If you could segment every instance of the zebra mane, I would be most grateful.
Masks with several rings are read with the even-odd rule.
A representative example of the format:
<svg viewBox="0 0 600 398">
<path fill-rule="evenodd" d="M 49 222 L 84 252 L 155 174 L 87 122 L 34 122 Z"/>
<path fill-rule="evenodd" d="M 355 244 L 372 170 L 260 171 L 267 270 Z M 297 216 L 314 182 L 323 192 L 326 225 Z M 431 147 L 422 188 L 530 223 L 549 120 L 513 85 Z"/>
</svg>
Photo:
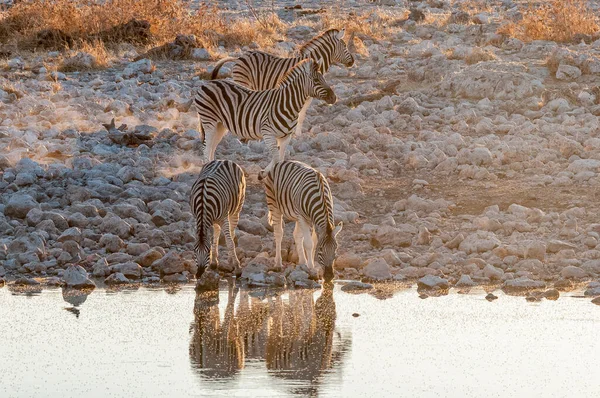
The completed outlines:
<svg viewBox="0 0 600 398">
<path fill-rule="evenodd" d="M 310 40 L 303 45 L 298 49 L 298 53 L 303 56 L 307 56 L 310 52 L 310 50 L 314 49 L 317 45 L 320 40 L 327 37 L 334 37 L 340 31 L 336 29 L 330 29 L 315 37 Z"/>
<path fill-rule="evenodd" d="M 293 67 L 288 71 L 286 73 L 279 81 L 279 86 L 285 86 L 289 84 L 293 81 L 299 76 L 306 72 L 306 69 L 311 62 L 315 63 L 313 59 L 308 58 L 300 61 Z"/>
<path fill-rule="evenodd" d="M 324 177 L 319 171 L 315 174 L 317 174 L 321 187 L 320 191 L 321 201 L 324 205 L 324 209 L 326 214 L 326 222 L 325 229 L 327 236 L 332 232 L 334 228 L 334 224 L 330 222 L 330 217 L 329 211 L 333 212 L 333 209 L 328 209 L 328 198 L 326 194 L 327 186 L 327 182 Z"/>
</svg>

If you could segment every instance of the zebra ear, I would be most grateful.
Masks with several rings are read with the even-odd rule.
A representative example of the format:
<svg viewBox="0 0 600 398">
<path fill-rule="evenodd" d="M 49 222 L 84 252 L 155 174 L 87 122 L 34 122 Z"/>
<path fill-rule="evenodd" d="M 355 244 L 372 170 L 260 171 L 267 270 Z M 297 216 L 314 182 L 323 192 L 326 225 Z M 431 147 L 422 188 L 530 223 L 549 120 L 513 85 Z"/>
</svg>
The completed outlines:
<svg viewBox="0 0 600 398">
<path fill-rule="evenodd" d="M 341 231 L 343 226 L 343 222 L 341 220 L 336 226 L 333 231 L 333 236 L 335 237 Z"/>
<path fill-rule="evenodd" d="M 339 40 L 343 39 L 343 38 L 345 34 L 345 28 L 342 29 L 338 32 L 336 36 Z"/>
<path fill-rule="evenodd" d="M 316 67 L 317 71 L 321 72 L 323 69 L 323 59 L 318 59 L 316 62 Z"/>
</svg>

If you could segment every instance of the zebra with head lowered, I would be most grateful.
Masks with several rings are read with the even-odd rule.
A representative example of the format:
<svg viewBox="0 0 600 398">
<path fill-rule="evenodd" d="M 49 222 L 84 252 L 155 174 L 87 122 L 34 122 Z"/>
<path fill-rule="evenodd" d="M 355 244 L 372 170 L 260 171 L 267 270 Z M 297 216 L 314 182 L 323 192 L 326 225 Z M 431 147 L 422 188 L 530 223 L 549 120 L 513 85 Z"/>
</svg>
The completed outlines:
<svg viewBox="0 0 600 398">
<path fill-rule="evenodd" d="M 349 49 L 353 47 L 354 32 L 350 35 L 348 47 L 344 41 L 345 30 L 331 29 L 310 40 L 299 49 L 298 56 L 287 58 L 278 57 L 261 51 L 250 51 L 238 58 L 232 57 L 222 59 L 216 64 L 210 78 L 215 80 L 221 67 L 228 62 L 235 62 L 232 71 L 233 80 L 254 90 L 264 90 L 274 88 L 291 68 L 303 59 L 309 58 L 323 62 L 320 71 L 324 75 L 332 64 L 342 64 L 347 67 L 354 65 L 354 58 Z M 301 134 L 302 124 L 311 101 L 310 97 L 305 102 L 300 113 L 296 134 Z"/>
<path fill-rule="evenodd" d="M 245 197 L 246 183 L 243 170 L 235 163 L 227 160 L 210 162 L 203 166 L 199 176 L 191 189 L 190 205 L 196 221 L 196 232 L 197 236 L 195 251 L 198 269 L 196 274 L 197 280 L 201 277 L 207 267 L 217 268 L 218 263 L 218 243 L 222 226 L 226 238 L 226 242 L 229 253 L 229 266 L 237 275 L 241 274 L 240 262 L 237 257 L 233 238 Z"/>
<path fill-rule="evenodd" d="M 282 267 L 281 247 L 283 234 L 283 218 L 295 221 L 294 238 L 300 264 L 306 263 L 312 270 L 315 262 L 323 268 L 325 281 L 330 282 L 333 278 L 333 268 L 337 247 L 336 237 L 342 228 L 342 222 L 334 225 L 333 206 L 333 200 L 327 180 L 321 173 L 305 164 L 293 161 L 283 161 L 275 164 L 271 171 L 262 178 L 265 189 L 269 213 L 269 220 L 273 227 L 276 247 L 276 267 Z"/>
<path fill-rule="evenodd" d="M 267 171 L 278 161 L 284 159 L 286 148 L 297 124 L 300 110 L 308 97 L 321 99 L 330 104 L 336 103 L 336 96 L 319 71 L 319 64 L 310 58 L 301 61 L 288 71 L 277 88 L 261 91 L 254 91 L 236 83 L 224 80 L 209 81 L 200 87 L 194 99 L 200 120 L 200 130 L 205 143 L 204 154 L 205 161 L 212 161 L 218 144 L 228 130 L 242 140 L 257 140 L 263 138 L 270 152 L 272 159 Z"/>
</svg>

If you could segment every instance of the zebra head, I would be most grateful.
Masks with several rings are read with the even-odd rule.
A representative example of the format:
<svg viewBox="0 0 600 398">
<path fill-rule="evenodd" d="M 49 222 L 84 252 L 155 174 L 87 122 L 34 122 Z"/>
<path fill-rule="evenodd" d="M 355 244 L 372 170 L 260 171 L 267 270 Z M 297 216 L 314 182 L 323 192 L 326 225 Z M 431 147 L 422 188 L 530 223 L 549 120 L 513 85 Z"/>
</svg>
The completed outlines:
<svg viewBox="0 0 600 398">
<path fill-rule="evenodd" d="M 206 269 L 210 266 L 211 260 L 211 243 L 212 237 L 210 232 L 213 228 L 208 228 L 209 231 L 205 231 L 205 233 L 198 234 L 196 243 L 194 249 L 196 258 L 197 266 L 196 278 L 200 279 Z"/>
<path fill-rule="evenodd" d="M 334 31 L 333 38 L 333 47 L 331 59 L 331 63 L 340 63 L 347 67 L 351 67 L 354 63 L 354 58 L 349 49 L 349 47 L 353 47 L 354 33 L 351 34 L 347 46 L 343 39 L 345 35 L 345 29 L 343 29 L 339 31 Z"/>
<path fill-rule="evenodd" d="M 323 100 L 328 104 L 333 104 L 337 101 L 337 97 L 329 85 L 328 85 L 320 71 L 322 63 L 321 61 L 308 60 L 309 67 L 308 76 L 308 95 L 311 97 Z"/>
<path fill-rule="evenodd" d="M 336 238 L 343 226 L 342 221 L 334 228 L 327 228 L 326 233 L 319 234 L 316 247 L 315 258 L 317 262 L 324 270 L 324 280 L 328 282 L 332 280 L 334 275 L 333 270 L 333 265 L 335 260 L 338 243 Z"/>
</svg>

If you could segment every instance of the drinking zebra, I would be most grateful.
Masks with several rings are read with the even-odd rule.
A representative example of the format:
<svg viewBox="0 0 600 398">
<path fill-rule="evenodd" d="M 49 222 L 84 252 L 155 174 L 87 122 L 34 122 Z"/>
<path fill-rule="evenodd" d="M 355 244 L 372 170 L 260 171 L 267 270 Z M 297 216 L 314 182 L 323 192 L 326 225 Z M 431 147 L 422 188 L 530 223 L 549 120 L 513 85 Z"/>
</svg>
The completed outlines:
<svg viewBox="0 0 600 398">
<path fill-rule="evenodd" d="M 200 130 L 205 142 L 204 155 L 205 161 L 213 161 L 217 146 L 228 129 L 242 140 L 257 140 L 263 138 L 270 151 L 272 160 L 267 169 L 268 170 L 278 161 L 284 159 L 286 147 L 297 124 L 299 112 L 307 98 L 312 97 L 324 100 L 328 104 L 336 103 L 336 96 L 319 71 L 319 64 L 311 59 L 304 59 L 289 71 L 277 88 L 261 91 L 253 91 L 234 82 L 223 80 L 209 81 L 199 88 L 194 100 L 200 119 Z"/>
<path fill-rule="evenodd" d="M 229 253 L 229 266 L 238 276 L 241 272 L 240 263 L 237 257 L 233 238 L 245 197 L 246 183 L 243 170 L 236 163 L 226 160 L 221 161 L 213 161 L 204 165 L 198 178 L 194 184 L 191 191 L 190 205 L 196 220 L 196 228 L 197 238 L 195 248 L 198 269 L 196 274 L 197 280 L 200 278 L 209 264 L 215 269 L 218 264 L 218 243 L 222 226 L 226 239 L 226 243 Z"/>
<path fill-rule="evenodd" d="M 210 78 L 215 80 L 221 67 L 228 62 L 235 62 L 232 71 L 233 80 L 254 90 L 264 90 L 275 88 L 288 71 L 301 60 L 308 58 L 323 62 L 319 72 L 326 73 L 332 64 L 342 64 L 350 68 L 354 63 L 354 58 L 348 48 L 353 48 L 354 32 L 350 35 L 348 47 L 343 40 L 345 30 L 331 29 L 312 39 L 300 48 L 296 57 L 285 58 L 279 57 L 260 51 L 250 51 L 238 58 L 234 57 L 224 58 L 216 64 Z M 312 102 L 310 98 L 305 101 L 301 110 L 296 130 L 297 135 L 301 134 L 302 126 L 308 108 Z"/>
<path fill-rule="evenodd" d="M 337 246 L 336 236 L 342 230 L 342 222 L 334 226 L 333 201 L 328 183 L 321 173 L 305 164 L 293 161 L 283 161 L 275 164 L 271 171 L 261 178 L 265 187 L 267 202 L 269 210 L 269 222 L 273 224 L 276 248 L 276 256 L 275 261 L 277 268 L 282 266 L 281 248 L 283 233 L 283 218 L 290 219 L 296 222 L 294 233 L 295 242 L 300 264 L 306 263 L 312 270 L 315 261 L 323 268 L 325 282 L 333 279 L 333 264 L 335 259 Z"/>
</svg>

